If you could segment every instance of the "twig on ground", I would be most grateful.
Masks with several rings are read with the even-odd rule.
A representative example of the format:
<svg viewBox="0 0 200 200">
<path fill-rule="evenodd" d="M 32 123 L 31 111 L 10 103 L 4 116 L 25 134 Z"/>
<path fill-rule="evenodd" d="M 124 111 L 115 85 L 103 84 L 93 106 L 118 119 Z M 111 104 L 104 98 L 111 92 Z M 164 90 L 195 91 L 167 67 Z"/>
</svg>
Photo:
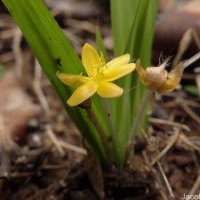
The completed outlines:
<svg viewBox="0 0 200 200">
<path fill-rule="evenodd" d="M 161 173 L 166 185 L 168 190 L 171 197 L 174 198 L 174 195 L 170 184 L 168 180 L 162 167 L 159 161 L 157 162 L 158 166 L 158 167 Z"/>
<path fill-rule="evenodd" d="M 180 104 L 184 111 L 195 121 L 199 124 L 200 124 L 200 118 L 187 104 L 183 103 L 184 104 Z"/>
<path fill-rule="evenodd" d="M 160 194 L 161 195 L 163 200 L 168 200 L 168 197 L 167 196 L 169 195 L 165 194 L 166 193 L 162 190 L 161 185 L 162 187 L 162 182 L 160 180 L 157 175 L 158 173 L 156 168 L 152 165 L 151 164 L 149 157 L 150 156 L 148 156 L 146 151 L 143 151 L 142 154 L 145 161 L 145 162 L 149 168 L 149 169 L 152 173 L 153 174 L 155 175 L 156 181 L 155 183 L 159 190 Z"/>
<path fill-rule="evenodd" d="M 47 135 L 48 135 L 52 142 L 55 146 L 57 150 L 63 158 L 64 154 L 65 156 L 65 152 L 62 145 L 61 146 L 60 142 L 55 135 L 50 125 L 46 125 L 45 127 Z"/>
<path fill-rule="evenodd" d="M 175 127 L 180 128 L 186 131 L 190 131 L 190 128 L 186 125 L 179 123 L 167 120 L 154 118 L 150 117 L 149 120 L 150 123 L 155 124 L 163 125 L 167 125 Z"/>
<path fill-rule="evenodd" d="M 44 94 L 41 87 L 41 83 L 42 71 L 40 67 L 38 62 L 36 60 L 35 62 L 35 68 L 34 77 L 33 84 L 33 88 L 37 96 L 44 111 L 47 117 L 51 116 L 50 115 L 50 108 L 45 96 L 44 95 Z"/>
<path fill-rule="evenodd" d="M 179 141 L 184 143 L 193 149 L 194 149 L 200 152 L 200 146 L 199 146 L 193 142 L 191 140 L 191 136 L 190 138 L 183 134 L 180 135 L 180 140 Z M 197 141 L 197 140 L 198 139 L 194 140 Z"/>
<path fill-rule="evenodd" d="M 68 143 L 64 141 L 59 140 L 59 142 L 64 149 L 65 147 L 65 149 L 73 151 L 81 154 L 86 155 L 87 153 L 88 152 L 84 149 L 80 147 L 78 147 L 74 145 Z"/>
<path fill-rule="evenodd" d="M 190 191 L 189 194 L 192 195 L 197 194 L 195 193 L 199 190 L 200 186 L 200 172 L 199 170 L 199 174 L 194 184 L 193 185 L 193 186 Z"/>
<path fill-rule="evenodd" d="M 157 159 L 154 159 L 151 163 L 151 165 L 153 165 L 161 159 L 177 141 L 180 135 L 180 131 L 176 131 L 175 134 L 170 137 L 169 138 L 167 142 L 168 142 L 168 143 L 165 147 L 159 154 L 156 158 Z"/>
<path fill-rule="evenodd" d="M 28 172 L 19 172 L 21 173 L 17 172 L 12 172 L 10 178 L 17 178 L 26 177 L 30 177 L 36 173 L 36 171 L 30 171 Z"/>
<path fill-rule="evenodd" d="M 15 28 L 13 35 L 13 40 L 12 47 L 15 59 L 16 74 L 18 79 L 22 79 L 22 74 L 23 74 L 22 72 L 24 63 L 23 60 L 23 54 L 21 50 L 20 44 L 22 39 L 22 34 L 21 30 L 17 27 L 18 28 Z"/>
</svg>

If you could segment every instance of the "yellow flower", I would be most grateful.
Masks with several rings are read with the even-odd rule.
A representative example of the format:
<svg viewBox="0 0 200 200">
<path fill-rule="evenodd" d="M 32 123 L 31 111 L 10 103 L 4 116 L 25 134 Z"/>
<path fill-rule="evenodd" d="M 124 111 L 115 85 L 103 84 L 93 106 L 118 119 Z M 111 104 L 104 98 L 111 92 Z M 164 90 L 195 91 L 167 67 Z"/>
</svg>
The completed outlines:
<svg viewBox="0 0 200 200">
<path fill-rule="evenodd" d="M 101 97 L 107 97 L 105 98 L 113 97 L 117 97 L 123 94 L 123 89 L 111 82 L 120 78 L 125 75 L 131 72 L 135 69 L 135 63 L 129 63 L 130 59 L 130 55 L 126 54 L 116 58 L 106 64 L 103 54 L 99 55 L 95 49 L 90 44 L 86 43 L 82 49 L 82 62 L 86 72 L 88 76 L 83 76 L 82 74 L 76 75 L 57 72 L 57 77 L 65 84 L 71 87 L 77 88 L 67 102 L 69 106 L 75 106 L 80 104 L 89 98 L 97 92 Z"/>
<path fill-rule="evenodd" d="M 146 86 L 150 89 L 159 93 L 164 93 L 169 92 L 175 89 L 180 82 L 183 72 L 183 64 L 181 63 L 177 66 L 176 67 L 173 71 L 169 72 L 166 71 L 165 68 L 167 64 L 167 62 L 165 62 L 159 66 L 157 67 L 149 67 L 145 70 L 143 69 L 139 60 L 136 63 L 136 69 L 139 75 L 140 81 Z"/>
</svg>

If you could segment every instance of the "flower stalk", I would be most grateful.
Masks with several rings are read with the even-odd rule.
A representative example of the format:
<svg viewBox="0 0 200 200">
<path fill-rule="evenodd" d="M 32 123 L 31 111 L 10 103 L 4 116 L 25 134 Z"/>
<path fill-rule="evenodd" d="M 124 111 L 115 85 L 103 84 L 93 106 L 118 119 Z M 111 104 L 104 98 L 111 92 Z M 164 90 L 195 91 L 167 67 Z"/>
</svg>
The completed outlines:
<svg viewBox="0 0 200 200">
<path fill-rule="evenodd" d="M 131 159 L 133 155 L 134 143 L 138 127 L 140 124 L 141 120 L 144 115 L 145 110 L 148 104 L 149 99 L 151 96 L 153 92 L 151 90 L 147 89 L 144 94 L 143 98 L 137 113 L 136 116 L 133 121 L 130 133 L 130 136 L 129 141 L 126 148 L 126 159 L 127 161 Z"/>
<path fill-rule="evenodd" d="M 92 110 L 91 106 L 85 106 L 84 108 L 88 115 L 88 116 L 95 127 L 101 139 L 105 152 L 108 157 L 107 156 L 108 160 L 108 166 L 111 166 L 113 161 L 111 151 L 109 146 L 109 142 L 107 136 L 106 138 L 106 134 L 103 129 L 97 118 Z"/>
<path fill-rule="evenodd" d="M 192 57 L 183 63 L 183 68 L 185 69 L 189 66 L 195 62 L 200 59 L 200 52 L 199 52 Z"/>
<path fill-rule="evenodd" d="M 119 158 L 119 147 L 116 139 L 117 137 L 115 128 L 113 122 L 112 114 L 107 100 L 106 99 L 102 99 L 103 106 L 105 111 L 106 116 L 110 130 L 111 141 L 113 146 L 113 150 L 115 153 L 115 160 L 117 160 L 118 162 Z"/>
</svg>

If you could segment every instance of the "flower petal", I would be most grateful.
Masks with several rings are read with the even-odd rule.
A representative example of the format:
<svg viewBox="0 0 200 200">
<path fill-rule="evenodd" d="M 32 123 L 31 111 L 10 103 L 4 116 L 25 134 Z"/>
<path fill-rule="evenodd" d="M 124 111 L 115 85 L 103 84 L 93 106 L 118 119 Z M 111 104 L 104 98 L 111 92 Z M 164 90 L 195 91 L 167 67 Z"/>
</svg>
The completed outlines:
<svg viewBox="0 0 200 200">
<path fill-rule="evenodd" d="M 160 87 L 158 92 L 162 93 L 169 92 L 173 90 L 177 87 L 180 82 L 183 72 L 183 64 L 181 63 L 176 67 L 177 68 L 169 73 L 168 74 L 167 79 L 162 86 L 163 87 Z"/>
<path fill-rule="evenodd" d="M 107 98 L 121 96 L 123 92 L 123 89 L 116 85 L 116 84 L 108 82 L 102 81 L 98 83 L 100 84 L 99 85 L 97 91 L 97 92 L 101 97 L 105 97 Z"/>
<path fill-rule="evenodd" d="M 87 43 L 83 46 L 82 51 L 82 62 L 89 77 L 96 77 L 97 72 L 98 68 L 103 66 L 105 63 L 105 61 L 102 54 L 101 53 L 101 58 L 95 49 L 94 47 Z"/>
<path fill-rule="evenodd" d="M 89 81 L 76 89 L 72 95 L 68 100 L 67 102 L 69 106 L 75 106 L 80 104 L 89 98 L 96 92 L 98 87 L 98 83 L 95 81 L 91 81 L 93 80 Z"/>
<path fill-rule="evenodd" d="M 57 72 L 56 74 L 59 79 L 65 84 L 71 87 L 75 87 L 76 88 L 82 85 L 83 84 L 87 83 L 90 79 L 90 78 L 80 75 L 76 75 L 63 73 Z"/>
<path fill-rule="evenodd" d="M 136 63 L 136 71 L 137 71 L 141 82 L 145 85 L 146 85 L 147 73 L 146 72 L 141 65 L 141 63 L 139 59 L 138 59 Z"/>
<path fill-rule="evenodd" d="M 133 71 L 135 68 L 135 64 L 133 63 L 128 64 L 119 66 L 116 68 L 111 68 L 113 69 L 107 68 L 105 68 L 101 74 L 98 74 L 98 78 L 102 79 L 100 80 L 109 81 L 113 81 L 122 77 Z"/>
<path fill-rule="evenodd" d="M 122 65 L 128 64 L 130 60 L 130 54 L 126 54 L 121 56 L 120 56 L 110 61 L 106 64 L 106 67 L 110 69 L 115 68 Z"/>
</svg>

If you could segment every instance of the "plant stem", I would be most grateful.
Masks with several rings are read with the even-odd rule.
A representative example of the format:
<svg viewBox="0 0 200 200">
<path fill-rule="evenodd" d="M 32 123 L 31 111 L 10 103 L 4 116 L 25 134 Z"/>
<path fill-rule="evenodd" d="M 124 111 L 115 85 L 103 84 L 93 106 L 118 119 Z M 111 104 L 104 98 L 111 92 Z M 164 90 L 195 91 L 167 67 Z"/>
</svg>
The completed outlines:
<svg viewBox="0 0 200 200">
<path fill-rule="evenodd" d="M 146 90 L 141 103 L 138 111 L 134 120 L 133 119 L 132 127 L 130 132 L 130 136 L 129 141 L 126 148 L 126 157 L 127 159 L 125 160 L 129 160 L 132 156 L 132 154 L 134 146 L 134 141 L 136 134 L 138 126 L 140 123 L 142 116 L 143 118 L 144 111 L 146 107 L 150 96 L 151 96 L 152 92 L 152 91 L 148 89 Z"/>
<path fill-rule="evenodd" d="M 102 98 L 103 105 L 106 116 L 110 130 L 111 135 L 111 139 L 113 146 L 113 151 L 115 156 L 115 160 L 118 161 L 119 161 L 120 157 L 119 159 L 119 148 L 116 138 L 117 138 L 116 133 L 115 127 L 114 127 L 113 123 L 113 119 L 111 113 L 111 112 L 107 99 L 104 99 Z"/>
<path fill-rule="evenodd" d="M 100 124 L 99 123 L 99 122 L 91 108 L 92 107 L 86 107 L 85 109 L 88 115 L 88 116 L 93 123 L 96 128 L 97 131 L 101 139 L 102 143 L 104 147 L 105 152 L 108 157 L 108 165 L 111 166 L 112 162 L 112 155 L 109 147 L 109 143 L 105 133 Z"/>
<path fill-rule="evenodd" d="M 195 62 L 199 59 L 200 59 L 200 52 L 196 54 L 192 57 L 183 63 L 183 68 L 185 69 L 189 66 Z"/>
</svg>

